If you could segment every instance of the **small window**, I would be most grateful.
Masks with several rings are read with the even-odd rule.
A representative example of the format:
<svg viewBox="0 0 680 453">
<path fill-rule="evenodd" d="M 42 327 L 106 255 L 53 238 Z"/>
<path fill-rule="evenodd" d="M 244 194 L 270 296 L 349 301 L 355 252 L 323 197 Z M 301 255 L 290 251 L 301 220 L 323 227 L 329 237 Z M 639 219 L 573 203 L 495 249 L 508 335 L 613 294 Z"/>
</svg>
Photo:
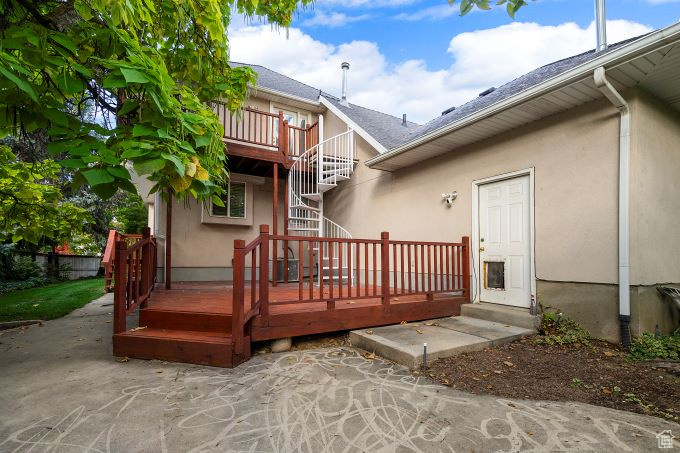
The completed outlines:
<svg viewBox="0 0 680 453">
<path fill-rule="evenodd" d="M 504 277 L 505 263 L 502 261 L 498 262 L 486 261 L 485 260 L 484 265 L 485 282 L 484 280 L 485 289 L 494 289 L 505 290 L 505 275 Z"/>
<path fill-rule="evenodd" d="M 246 184 L 242 182 L 230 182 L 227 186 L 225 193 L 222 198 L 225 207 L 218 206 L 212 203 L 211 215 L 217 217 L 224 217 L 244 219 L 246 218 Z"/>
</svg>

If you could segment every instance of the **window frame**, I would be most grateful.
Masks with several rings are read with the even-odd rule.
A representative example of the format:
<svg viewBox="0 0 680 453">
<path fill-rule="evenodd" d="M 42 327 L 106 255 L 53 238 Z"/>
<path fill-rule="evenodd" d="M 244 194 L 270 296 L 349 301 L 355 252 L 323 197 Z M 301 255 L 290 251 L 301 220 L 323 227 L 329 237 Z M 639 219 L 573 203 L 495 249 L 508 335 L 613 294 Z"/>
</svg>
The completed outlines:
<svg viewBox="0 0 680 453">
<path fill-rule="evenodd" d="M 244 181 L 231 181 L 227 182 L 226 193 L 222 200 L 225 204 L 226 211 L 226 215 L 215 214 L 214 211 L 215 205 L 211 199 L 210 206 L 210 217 L 240 220 L 248 220 L 248 184 Z M 243 216 L 235 216 L 231 215 L 231 188 L 232 184 L 235 184 L 243 186 Z"/>
</svg>

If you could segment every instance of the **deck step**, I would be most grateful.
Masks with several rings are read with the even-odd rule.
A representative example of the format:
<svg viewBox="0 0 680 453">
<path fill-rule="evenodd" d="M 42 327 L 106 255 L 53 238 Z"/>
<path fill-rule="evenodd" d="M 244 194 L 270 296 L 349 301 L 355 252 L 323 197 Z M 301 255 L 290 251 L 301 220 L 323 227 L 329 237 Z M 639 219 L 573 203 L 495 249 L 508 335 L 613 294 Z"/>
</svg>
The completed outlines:
<svg viewBox="0 0 680 453">
<path fill-rule="evenodd" d="M 143 326 L 154 329 L 164 329 L 190 331 L 213 332 L 227 334 L 231 334 L 231 320 L 232 318 L 230 314 L 158 309 L 153 307 L 144 308 L 139 311 L 139 326 Z"/>
<path fill-rule="evenodd" d="M 230 367 L 235 365 L 232 355 L 233 349 L 231 335 L 223 333 L 199 331 L 178 330 L 151 328 L 128 331 L 113 335 L 113 355 L 120 357 L 130 357 L 144 359 L 155 359 L 178 362 L 226 367 Z"/>
</svg>

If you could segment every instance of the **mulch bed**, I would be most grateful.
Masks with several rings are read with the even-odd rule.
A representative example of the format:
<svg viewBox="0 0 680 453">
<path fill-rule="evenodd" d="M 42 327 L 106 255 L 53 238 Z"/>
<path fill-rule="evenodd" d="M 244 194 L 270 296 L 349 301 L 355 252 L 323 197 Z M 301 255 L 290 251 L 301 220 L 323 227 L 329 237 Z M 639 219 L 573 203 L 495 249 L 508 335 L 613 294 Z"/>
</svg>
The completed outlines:
<svg viewBox="0 0 680 453">
<path fill-rule="evenodd" d="M 487 394 L 510 398 L 527 398 L 539 400 L 574 401 L 634 412 L 660 416 L 677 422 L 680 414 L 680 378 L 677 365 L 671 364 L 670 368 L 663 368 L 657 363 L 628 361 L 626 352 L 618 346 L 602 341 L 592 340 L 589 344 L 549 345 L 536 344 L 534 336 L 503 345 L 435 361 L 425 373 L 434 379 L 448 386 L 475 394 Z"/>
</svg>

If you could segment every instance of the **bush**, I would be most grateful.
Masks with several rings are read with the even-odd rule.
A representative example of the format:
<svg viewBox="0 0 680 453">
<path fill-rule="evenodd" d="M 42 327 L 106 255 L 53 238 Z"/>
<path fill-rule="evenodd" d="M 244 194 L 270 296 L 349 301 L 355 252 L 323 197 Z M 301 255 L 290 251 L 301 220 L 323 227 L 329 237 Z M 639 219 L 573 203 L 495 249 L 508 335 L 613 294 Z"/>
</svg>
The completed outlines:
<svg viewBox="0 0 680 453">
<path fill-rule="evenodd" d="M 590 333 L 575 321 L 559 312 L 549 312 L 544 310 L 541 324 L 539 327 L 539 333 L 545 337 L 536 339 L 536 343 L 543 344 L 553 345 L 557 344 L 561 345 L 566 344 L 579 343 L 588 344 L 590 337 Z"/>
<path fill-rule="evenodd" d="M 657 336 L 650 333 L 644 333 L 633 341 L 630 348 L 630 357 L 634 360 L 640 361 L 657 359 L 670 360 L 680 360 L 680 328 L 670 335 L 663 335 Z"/>
<path fill-rule="evenodd" d="M 41 286 L 48 283 L 48 279 L 39 276 L 37 277 L 32 277 L 26 280 L 22 281 L 8 281 L 4 282 L 0 281 L 0 294 L 4 294 L 19 290 L 32 288 L 34 287 Z"/>
<path fill-rule="evenodd" d="M 43 272 L 41 267 L 38 263 L 34 261 L 29 257 L 24 256 L 20 256 L 15 259 L 13 270 L 13 274 L 11 280 L 22 281 L 41 276 Z"/>
</svg>

